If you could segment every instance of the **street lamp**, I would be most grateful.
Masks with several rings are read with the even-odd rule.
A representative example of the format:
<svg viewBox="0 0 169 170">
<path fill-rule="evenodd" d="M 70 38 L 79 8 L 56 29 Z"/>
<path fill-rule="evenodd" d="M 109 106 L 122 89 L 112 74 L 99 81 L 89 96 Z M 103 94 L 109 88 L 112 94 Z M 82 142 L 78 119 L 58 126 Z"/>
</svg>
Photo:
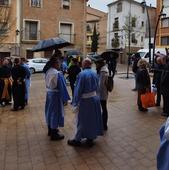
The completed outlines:
<svg viewBox="0 0 169 170">
<path fill-rule="evenodd" d="M 19 36 L 20 32 L 20 30 L 16 29 L 15 32 L 16 37 L 15 44 L 15 56 L 19 56 L 20 54 L 20 50 L 19 47 L 20 49 L 19 44 L 17 41 L 17 37 Z"/>
<path fill-rule="evenodd" d="M 149 36 L 149 62 L 151 65 L 151 50 L 152 46 L 151 41 L 151 27 L 149 14 L 148 9 L 148 7 L 145 0 L 144 0 L 140 3 L 144 6 L 142 7 L 145 7 L 147 15 L 148 26 Z"/>
<path fill-rule="evenodd" d="M 152 67 L 154 68 L 154 62 L 155 56 L 154 58 L 155 53 L 156 39 L 157 31 L 158 27 L 161 17 L 166 17 L 166 15 L 167 14 L 163 13 L 164 6 L 162 6 L 160 13 L 158 16 L 158 17 L 155 29 L 154 36 L 153 49 L 153 63 Z"/>
</svg>

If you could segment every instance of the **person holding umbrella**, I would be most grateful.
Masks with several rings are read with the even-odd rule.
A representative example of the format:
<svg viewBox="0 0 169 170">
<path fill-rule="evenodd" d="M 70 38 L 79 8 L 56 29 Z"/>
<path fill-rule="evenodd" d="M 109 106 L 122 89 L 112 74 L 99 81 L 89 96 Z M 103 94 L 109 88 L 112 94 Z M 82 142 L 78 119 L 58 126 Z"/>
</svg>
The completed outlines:
<svg viewBox="0 0 169 170">
<path fill-rule="evenodd" d="M 64 135 L 60 134 L 58 128 L 64 126 L 64 103 L 66 103 L 70 98 L 66 87 L 65 80 L 63 74 L 59 71 L 60 69 L 60 61 L 58 58 L 54 57 L 52 57 L 49 62 L 48 65 L 48 69 L 46 70 L 45 79 L 46 86 L 47 92 L 46 96 L 45 113 L 46 121 L 48 128 L 48 136 L 50 136 L 51 140 L 60 140 L 64 139 Z"/>
</svg>

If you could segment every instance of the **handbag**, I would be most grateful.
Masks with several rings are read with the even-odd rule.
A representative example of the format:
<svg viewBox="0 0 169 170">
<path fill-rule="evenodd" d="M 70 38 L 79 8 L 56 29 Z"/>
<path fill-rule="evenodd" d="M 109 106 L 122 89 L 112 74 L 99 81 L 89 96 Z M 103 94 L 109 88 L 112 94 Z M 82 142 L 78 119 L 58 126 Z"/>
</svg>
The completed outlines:
<svg viewBox="0 0 169 170">
<path fill-rule="evenodd" d="M 141 95 L 141 97 L 142 107 L 145 108 L 154 107 L 155 105 L 155 94 L 152 92 L 146 92 L 146 93 Z"/>
</svg>

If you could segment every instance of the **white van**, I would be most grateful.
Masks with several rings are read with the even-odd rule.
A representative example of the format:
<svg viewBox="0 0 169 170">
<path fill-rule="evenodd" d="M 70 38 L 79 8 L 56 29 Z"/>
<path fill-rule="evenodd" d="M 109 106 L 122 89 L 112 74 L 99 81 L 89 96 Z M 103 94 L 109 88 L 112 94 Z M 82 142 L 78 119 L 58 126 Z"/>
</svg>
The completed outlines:
<svg viewBox="0 0 169 170">
<path fill-rule="evenodd" d="M 149 61 L 149 49 L 141 49 L 136 52 L 139 53 L 141 57 L 142 58 L 146 60 L 148 63 Z M 156 48 L 155 51 L 155 53 L 160 52 L 162 54 L 166 55 L 166 51 L 165 48 Z M 153 61 L 153 49 L 151 49 L 151 61 Z"/>
</svg>

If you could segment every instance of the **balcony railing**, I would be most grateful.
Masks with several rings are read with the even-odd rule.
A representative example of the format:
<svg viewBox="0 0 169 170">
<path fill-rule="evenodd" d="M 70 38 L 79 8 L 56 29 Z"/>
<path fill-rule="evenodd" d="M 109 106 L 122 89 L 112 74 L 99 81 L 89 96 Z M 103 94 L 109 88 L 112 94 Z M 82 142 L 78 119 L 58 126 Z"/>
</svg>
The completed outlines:
<svg viewBox="0 0 169 170">
<path fill-rule="evenodd" d="M 71 34 L 59 33 L 59 35 L 58 36 L 63 39 L 67 41 L 68 42 L 72 43 L 73 45 L 75 42 L 75 34 Z"/>
<path fill-rule="evenodd" d="M 9 0 L 0 0 L 0 6 L 8 6 L 9 4 Z"/>
<path fill-rule="evenodd" d="M 23 30 L 22 36 L 22 40 L 25 41 L 39 41 L 40 39 L 40 31 L 33 32 L 29 31 Z"/>
</svg>

